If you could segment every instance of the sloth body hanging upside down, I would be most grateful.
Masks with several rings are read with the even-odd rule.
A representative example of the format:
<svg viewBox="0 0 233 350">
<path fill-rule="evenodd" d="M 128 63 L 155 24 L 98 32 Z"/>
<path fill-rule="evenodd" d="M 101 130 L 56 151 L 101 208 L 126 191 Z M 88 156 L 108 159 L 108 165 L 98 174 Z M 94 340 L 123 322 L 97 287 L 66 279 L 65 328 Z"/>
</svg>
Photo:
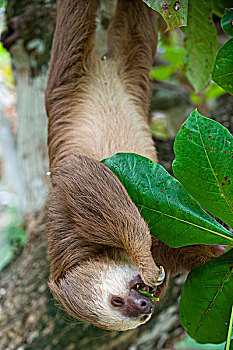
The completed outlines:
<svg viewBox="0 0 233 350">
<path fill-rule="evenodd" d="M 108 29 L 107 50 L 105 57 L 100 57 L 95 50 L 95 36 L 97 0 L 57 0 L 57 23 L 53 44 L 48 83 L 46 93 L 46 104 L 49 122 L 48 139 L 52 187 L 48 201 L 48 235 L 50 266 L 50 279 L 49 286 L 54 296 L 68 313 L 74 317 L 102 328 L 112 330 L 125 330 L 134 328 L 150 319 L 154 307 L 153 302 L 138 292 L 137 286 L 158 296 L 163 294 L 169 277 L 184 269 L 189 270 L 216 255 L 210 246 L 191 246 L 174 249 L 170 248 L 150 235 L 148 228 L 117 177 L 99 161 L 118 152 L 134 152 L 157 161 L 156 154 L 147 122 L 147 116 L 150 93 L 149 84 L 149 73 L 156 49 L 157 39 L 156 13 L 140 0 L 118 0 L 116 11 Z"/>
</svg>

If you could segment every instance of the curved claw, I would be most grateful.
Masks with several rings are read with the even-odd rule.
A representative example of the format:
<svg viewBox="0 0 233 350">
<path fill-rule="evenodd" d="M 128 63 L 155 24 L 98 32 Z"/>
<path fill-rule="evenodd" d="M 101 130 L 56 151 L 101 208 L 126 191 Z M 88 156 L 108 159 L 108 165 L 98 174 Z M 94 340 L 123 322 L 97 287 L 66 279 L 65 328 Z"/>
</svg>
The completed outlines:
<svg viewBox="0 0 233 350">
<path fill-rule="evenodd" d="M 160 266 L 160 273 L 158 278 L 156 282 L 156 286 L 161 285 L 163 282 L 165 278 L 165 271 L 163 267 L 164 266 Z"/>
</svg>

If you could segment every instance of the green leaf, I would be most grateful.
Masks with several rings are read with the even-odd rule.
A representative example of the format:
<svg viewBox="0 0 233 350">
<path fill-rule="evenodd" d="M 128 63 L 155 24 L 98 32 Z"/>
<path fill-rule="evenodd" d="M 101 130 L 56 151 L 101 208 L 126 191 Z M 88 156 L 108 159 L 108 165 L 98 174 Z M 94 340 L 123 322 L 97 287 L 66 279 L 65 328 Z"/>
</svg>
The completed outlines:
<svg viewBox="0 0 233 350">
<path fill-rule="evenodd" d="M 166 244 L 172 247 L 178 247 L 193 244 L 228 244 L 233 242 L 233 235 L 208 215 L 186 191 L 181 184 L 168 173 L 163 167 L 147 158 L 131 153 L 119 153 L 102 161 L 106 165 L 113 171 L 120 180 L 126 189 L 129 195 L 138 208 L 142 216 L 148 224 L 151 233 Z"/>
<path fill-rule="evenodd" d="M 229 321 L 228 332 L 226 344 L 226 350 L 230 350 L 231 346 L 232 331 L 233 319 L 233 306 L 232 306 L 230 319 Z"/>
<path fill-rule="evenodd" d="M 226 93 L 226 91 L 220 87 L 220 86 L 215 83 L 211 83 L 213 84 L 210 84 L 207 88 L 205 92 L 205 98 L 206 100 L 210 100 L 215 99 L 221 96 Z"/>
<path fill-rule="evenodd" d="M 233 252 L 232 250 L 218 258 L 213 259 L 202 265 L 193 269 L 189 275 L 184 285 L 180 302 L 180 309 L 181 323 L 191 337 L 200 343 L 213 343 L 215 344 L 224 342 L 227 338 L 228 328 L 233 302 Z"/>
<path fill-rule="evenodd" d="M 215 63 L 212 75 L 212 79 L 219 85 L 232 95 L 233 93 L 233 38 L 232 38 L 222 46 L 218 52 Z"/>
<path fill-rule="evenodd" d="M 160 13 L 166 22 L 167 26 L 167 30 L 187 25 L 187 14 L 188 0 L 182 0 L 178 1 L 174 0 L 170 0 L 166 1 L 162 0 L 143 0 L 148 6 Z"/>
<path fill-rule="evenodd" d="M 213 13 L 219 17 L 220 18 L 222 17 L 226 8 L 230 8 L 232 5 L 232 0 L 217 0 L 219 1 L 213 0 L 208 0 L 211 4 L 211 8 L 213 9 Z"/>
<path fill-rule="evenodd" d="M 233 36 L 233 8 L 229 8 L 231 9 L 226 9 L 223 16 L 221 20 L 221 24 L 223 31 L 232 36 Z"/>
<path fill-rule="evenodd" d="M 177 70 L 183 70 L 183 62 L 184 50 L 183 46 L 179 43 L 175 35 L 174 34 L 169 36 L 171 41 L 169 44 L 163 43 L 160 41 L 158 45 L 158 50 L 161 54 L 161 58 L 165 60 L 166 61 L 166 65 L 162 65 L 154 67 L 152 67 L 152 69 L 150 73 L 150 77 L 157 80 L 168 80 L 173 74 L 177 72 Z"/>
<path fill-rule="evenodd" d="M 212 19 L 210 5 L 210 1 L 203 1 L 189 0 L 188 19 L 188 26 L 182 29 L 186 37 L 185 42 L 185 46 L 187 53 L 184 57 L 184 63 L 187 77 L 197 93 L 199 91 L 207 86 L 210 79 L 218 46 L 216 29 Z"/>
<path fill-rule="evenodd" d="M 174 72 L 174 70 L 172 66 L 170 65 L 160 65 L 162 66 L 153 67 L 150 73 L 150 77 L 155 80 L 168 80 Z"/>
<path fill-rule="evenodd" d="M 233 138 L 229 131 L 220 124 L 208 118 L 204 117 L 195 110 L 184 123 L 181 128 L 176 137 L 174 145 L 175 159 L 173 163 L 173 170 L 176 177 L 182 184 L 187 191 L 206 209 L 233 228 Z"/>
</svg>

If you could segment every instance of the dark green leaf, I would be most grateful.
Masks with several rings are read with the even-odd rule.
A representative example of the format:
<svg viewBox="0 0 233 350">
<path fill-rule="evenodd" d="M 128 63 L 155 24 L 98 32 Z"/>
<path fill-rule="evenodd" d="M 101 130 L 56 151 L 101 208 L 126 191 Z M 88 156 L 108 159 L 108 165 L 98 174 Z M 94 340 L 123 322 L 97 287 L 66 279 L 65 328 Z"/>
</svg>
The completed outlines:
<svg viewBox="0 0 233 350">
<path fill-rule="evenodd" d="M 233 138 L 229 131 L 220 124 L 208 118 L 202 116 L 195 110 L 184 123 L 181 128 L 176 137 L 174 145 L 175 159 L 173 163 L 173 170 L 175 175 L 185 188 L 203 207 L 233 228 Z"/>
<path fill-rule="evenodd" d="M 166 22 L 167 26 L 167 30 L 187 25 L 187 14 L 188 0 L 182 0 L 178 1 L 174 0 L 143 0 L 148 6 L 160 13 Z"/>
<path fill-rule="evenodd" d="M 229 8 L 231 9 L 226 9 L 224 13 L 223 18 L 221 20 L 221 24 L 223 31 L 232 36 L 233 36 L 233 8 Z"/>
<path fill-rule="evenodd" d="M 193 269 L 189 275 L 183 289 L 180 304 L 180 308 L 181 324 L 187 331 L 190 336 L 200 343 L 220 343 L 226 341 L 228 330 L 228 325 L 231 313 L 233 302 L 233 249 L 227 253 L 216 259 L 212 259 L 205 264 Z"/>
<path fill-rule="evenodd" d="M 144 157 L 130 153 L 119 153 L 102 161 L 116 174 L 128 192 L 129 195 L 138 208 L 142 216 L 148 224 L 152 234 L 171 247 L 178 247 L 193 244 L 228 244 L 233 242 L 233 235 L 219 224 L 205 212 L 202 209 L 194 199 L 188 194 L 180 183 L 170 175 L 166 171 L 163 167 Z"/>
<path fill-rule="evenodd" d="M 189 0 L 188 17 L 188 26 L 183 29 L 185 36 L 186 36 L 185 45 L 187 53 L 184 57 L 184 62 L 187 76 L 190 82 L 193 86 L 196 92 L 201 90 L 206 87 L 210 79 L 218 46 L 216 30 L 215 26 L 212 20 L 211 10 L 209 1 L 203 1 Z"/>
<path fill-rule="evenodd" d="M 232 333 L 233 317 L 233 306 L 232 306 L 230 319 L 228 325 L 228 331 L 226 345 L 226 350 L 230 350 L 231 346 Z"/>
<path fill-rule="evenodd" d="M 232 38 L 222 46 L 219 51 L 217 55 L 212 75 L 212 79 L 219 85 L 232 95 L 233 93 L 233 38 Z"/>
</svg>

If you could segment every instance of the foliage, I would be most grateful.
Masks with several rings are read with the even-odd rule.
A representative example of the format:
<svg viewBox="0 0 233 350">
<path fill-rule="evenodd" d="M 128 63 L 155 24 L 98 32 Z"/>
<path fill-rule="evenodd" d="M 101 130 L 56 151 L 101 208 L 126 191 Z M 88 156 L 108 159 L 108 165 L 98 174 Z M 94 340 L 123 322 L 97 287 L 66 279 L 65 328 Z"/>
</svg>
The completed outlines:
<svg viewBox="0 0 233 350">
<path fill-rule="evenodd" d="M 232 38 L 224 44 L 220 49 L 217 55 L 212 75 L 214 81 L 228 92 L 233 94 L 233 38 Z M 224 31 L 229 35 L 233 35 L 233 9 L 226 9 L 223 17 L 221 21 L 221 25 Z"/>
<path fill-rule="evenodd" d="M 160 13 L 166 22 L 167 26 L 167 30 L 186 25 L 187 23 L 187 14 L 188 0 L 182 0 L 178 1 L 174 0 L 166 0 L 168 1 L 160 0 L 143 0 L 145 3 L 153 9 Z"/>
<path fill-rule="evenodd" d="M 233 195 L 232 185 L 233 149 L 233 138 L 227 130 L 217 122 L 202 116 L 195 110 L 182 126 L 175 141 L 175 150 L 176 158 L 173 164 L 173 168 L 178 180 L 169 175 L 161 166 L 146 158 L 135 154 L 125 153 L 117 154 L 103 161 L 118 177 L 123 184 L 148 225 L 152 234 L 165 243 L 172 247 L 177 247 L 192 244 L 228 244 L 233 247 L 233 234 L 219 224 L 201 208 L 197 201 L 208 210 L 215 214 L 222 220 L 233 228 L 233 215 L 232 211 Z M 228 325 L 233 303 L 233 268 L 233 249 L 229 249 L 226 253 L 220 257 L 212 260 L 192 270 L 184 286 L 180 304 L 181 321 L 190 336 L 200 343 L 220 343 L 227 339 Z"/>
<path fill-rule="evenodd" d="M 211 98 L 207 89 L 199 97 L 198 93 L 209 87 L 216 86 L 211 82 L 211 78 L 223 89 L 211 88 L 211 93 L 216 92 L 216 97 L 222 94 L 226 91 L 232 93 L 233 89 L 232 81 L 233 77 L 233 43 L 231 39 L 221 47 L 217 54 L 218 47 L 217 32 L 212 17 L 212 12 L 222 17 L 224 6 L 229 5 L 229 1 L 201 1 L 189 0 L 188 7 L 188 15 L 187 26 L 181 28 L 184 35 L 183 44 L 177 35 L 178 40 L 166 42 L 167 34 L 162 36 L 158 46 L 158 52 L 162 51 L 161 58 L 165 60 L 165 64 L 158 67 L 153 67 L 151 74 L 152 79 L 165 80 L 171 80 L 176 83 L 185 79 L 182 71 L 184 70 L 189 81 L 194 89 L 195 93 L 191 94 L 191 98 L 194 103 L 200 103 Z M 232 25 L 233 13 L 233 9 L 228 8 L 224 14 L 221 23 L 223 30 L 230 35 L 232 35 L 233 29 Z M 174 31 L 169 33 L 169 38 L 175 39 Z"/>
<path fill-rule="evenodd" d="M 206 209 L 233 228 L 233 180 L 232 176 L 233 172 L 233 138 L 229 131 L 219 124 L 212 120 L 202 116 L 195 110 L 182 126 L 176 138 L 174 146 L 174 150 L 176 158 L 173 164 L 173 170 L 176 177 L 190 194 Z"/>
<path fill-rule="evenodd" d="M 173 78 L 172 80 L 176 82 L 173 75 L 177 75 L 179 71 L 183 71 L 183 65 L 184 47 L 178 35 L 177 36 L 174 32 L 169 35 L 169 41 L 163 40 L 163 38 L 159 41 L 157 49 L 161 56 L 161 58 L 166 64 L 153 67 L 150 74 L 151 78 L 158 80 L 167 80 L 171 77 Z"/>
<path fill-rule="evenodd" d="M 233 235 L 219 224 L 201 208 L 195 200 L 183 187 L 179 182 L 175 179 L 160 165 L 155 163 L 149 159 L 132 153 L 119 153 L 102 161 L 109 167 L 118 177 L 128 192 L 131 198 L 138 208 L 142 216 L 149 226 L 151 233 L 166 244 L 174 248 L 192 244 L 233 244 Z"/>
<path fill-rule="evenodd" d="M 10 57 L 10 55 L 7 51 L 7 50 L 3 48 L 2 43 L 0 43 L 0 80 L 1 84 L 3 82 L 10 87 L 14 85 L 14 80 L 12 72 Z"/>
<path fill-rule="evenodd" d="M 213 9 L 213 13 L 220 18 L 223 16 L 225 9 L 231 7 L 232 5 L 232 0 L 207 0 L 210 1 L 211 7 Z"/>
<path fill-rule="evenodd" d="M 212 19 L 210 3 L 209 1 L 196 1 L 192 0 L 189 1 L 188 18 L 188 23 L 187 27 L 182 29 L 185 35 L 185 46 L 186 52 L 184 58 L 184 60 L 186 75 L 190 82 L 193 86 L 195 91 L 198 92 L 207 86 L 210 79 L 218 46 L 216 29 Z"/>
<path fill-rule="evenodd" d="M 233 8 L 229 8 L 231 9 L 226 9 L 223 16 L 221 20 L 221 24 L 223 31 L 232 36 L 233 36 Z"/>
<path fill-rule="evenodd" d="M 1 235 L 0 258 L 0 270 L 2 270 L 12 259 L 17 252 L 19 248 L 23 246 L 26 242 L 26 237 L 24 228 L 21 226 L 18 213 L 16 209 L 14 208 L 9 207 L 5 213 L 4 215 L 9 217 L 9 223 L 6 227 L 2 229 Z"/>
<path fill-rule="evenodd" d="M 232 248 L 229 252 L 198 267 L 193 269 L 189 275 L 182 292 L 182 296 L 180 302 L 180 306 L 181 324 L 187 331 L 190 336 L 200 343 L 222 343 L 227 339 L 228 327 L 228 321 L 230 318 L 233 301 L 233 276 L 232 272 L 233 258 L 233 251 Z"/>
<path fill-rule="evenodd" d="M 5 8 L 7 4 L 7 0 L 0 0 L 0 8 Z"/>
</svg>

